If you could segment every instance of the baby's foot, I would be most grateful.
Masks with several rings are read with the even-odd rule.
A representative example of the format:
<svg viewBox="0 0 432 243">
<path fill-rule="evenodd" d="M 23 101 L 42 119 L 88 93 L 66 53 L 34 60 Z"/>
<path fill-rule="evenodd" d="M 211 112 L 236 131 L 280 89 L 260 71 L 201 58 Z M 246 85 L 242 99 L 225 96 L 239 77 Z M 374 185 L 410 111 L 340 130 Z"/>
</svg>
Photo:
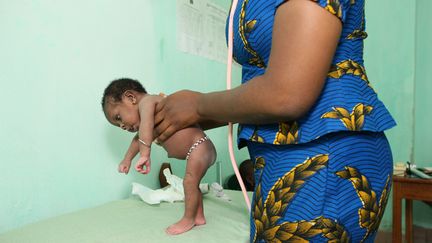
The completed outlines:
<svg viewBox="0 0 432 243">
<path fill-rule="evenodd" d="M 195 226 L 203 225 L 207 223 L 206 222 L 204 215 L 197 215 L 195 218 Z"/>
<path fill-rule="evenodd" d="M 166 232 L 171 235 L 174 235 L 181 234 L 188 231 L 194 227 L 195 225 L 195 220 L 191 219 L 183 218 L 181 220 L 174 224 L 170 226 L 166 229 Z"/>
</svg>

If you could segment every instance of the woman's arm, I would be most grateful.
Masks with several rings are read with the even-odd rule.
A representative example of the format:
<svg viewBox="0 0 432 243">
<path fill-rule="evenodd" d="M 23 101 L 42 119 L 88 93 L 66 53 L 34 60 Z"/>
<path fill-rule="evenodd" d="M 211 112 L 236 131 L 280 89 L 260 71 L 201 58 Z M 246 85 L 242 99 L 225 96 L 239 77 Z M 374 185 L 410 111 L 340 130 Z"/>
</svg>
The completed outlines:
<svg viewBox="0 0 432 243">
<path fill-rule="evenodd" d="M 208 121 L 201 121 L 199 124 L 201 128 L 201 129 L 206 130 L 212 129 L 228 125 L 228 122 L 224 122 L 211 120 L 206 120 Z"/>
<path fill-rule="evenodd" d="M 311 1 L 299 0 L 291 0 L 278 7 L 275 17 L 272 46 L 268 66 L 264 75 L 259 76 L 240 86 L 231 90 L 205 94 L 189 91 L 181 91 L 169 96 L 156 107 L 157 114 L 155 118 L 158 125 L 156 129 L 159 139 L 163 140 L 172 135 L 175 131 L 194 123 L 211 120 L 238 122 L 252 124 L 263 124 L 298 119 L 308 112 L 319 96 L 324 85 L 340 36 L 342 25 L 339 19 Z"/>
</svg>

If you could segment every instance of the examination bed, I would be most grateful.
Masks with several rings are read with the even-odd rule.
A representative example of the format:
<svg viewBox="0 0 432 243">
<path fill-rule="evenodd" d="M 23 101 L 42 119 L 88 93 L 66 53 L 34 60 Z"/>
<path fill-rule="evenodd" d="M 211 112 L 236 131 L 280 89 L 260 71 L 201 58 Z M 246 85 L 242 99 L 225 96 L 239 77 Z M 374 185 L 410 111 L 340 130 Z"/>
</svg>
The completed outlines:
<svg viewBox="0 0 432 243">
<path fill-rule="evenodd" d="M 165 233 L 165 228 L 180 219 L 184 211 L 184 202 L 169 203 L 163 202 L 157 205 L 148 205 L 135 195 L 127 199 L 110 202 L 96 207 L 77 211 L 38 222 L 0 234 L 0 243 L 61 243 L 65 242 L 82 243 L 92 242 L 109 243 L 124 243 L 147 242 L 151 243 L 170 242 L 202 242 L 206 243 L 217 242 L 227 243 L 232 242 L 247 242 L 249 238 L 249 215 L 241 191 L 224 190 L 226 194 L 230 197 L 232 201 L 226 201 L 209 193 L 204 196 L 204 206 L 207 225 L 198 226 L 183 234 L 174 236 L 170 236 Z"/>
</svg>

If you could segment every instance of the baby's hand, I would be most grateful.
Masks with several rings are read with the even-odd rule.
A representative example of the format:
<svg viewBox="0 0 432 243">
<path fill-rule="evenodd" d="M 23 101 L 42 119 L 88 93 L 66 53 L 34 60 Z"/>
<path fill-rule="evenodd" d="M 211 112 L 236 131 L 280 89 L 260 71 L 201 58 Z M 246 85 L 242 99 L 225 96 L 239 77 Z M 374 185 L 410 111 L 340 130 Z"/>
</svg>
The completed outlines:
<svg viewBox="0 0 432 243">
<path fill-rule="evenodd" d="M 148 174 L 150 171 L 150 166 L 151 164 L 150 157 L 140 157 L 135 166 L 135 169 L 140 173 L 144 174 Z M 145 170 L 144 168 L 145 166 Z"/>
<path fill-rule="evenodd" d="M 123 173 L 128 174 L 130 168 L 131 162 L 131 160 L 122 160 L 118 167 L 118 171 L 119 173 Z"/>
</svg>

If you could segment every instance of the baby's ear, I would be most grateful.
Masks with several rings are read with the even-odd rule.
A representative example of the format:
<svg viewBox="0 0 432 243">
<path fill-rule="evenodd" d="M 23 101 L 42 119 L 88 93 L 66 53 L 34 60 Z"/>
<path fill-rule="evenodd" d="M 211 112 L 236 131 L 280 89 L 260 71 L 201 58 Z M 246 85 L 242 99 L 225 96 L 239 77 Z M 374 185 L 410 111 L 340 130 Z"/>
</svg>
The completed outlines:
<svg viewBox="0 0 432 243">
<path fill-rule="evenodd" d="M 126 90 L 123 94 L 123 98 L 127 99 L 128 100 L 133 104 L 136 104 L 137 100 L 137 98 L 135 94 L 135 93 L 130 90 Z"/>
</svg>

